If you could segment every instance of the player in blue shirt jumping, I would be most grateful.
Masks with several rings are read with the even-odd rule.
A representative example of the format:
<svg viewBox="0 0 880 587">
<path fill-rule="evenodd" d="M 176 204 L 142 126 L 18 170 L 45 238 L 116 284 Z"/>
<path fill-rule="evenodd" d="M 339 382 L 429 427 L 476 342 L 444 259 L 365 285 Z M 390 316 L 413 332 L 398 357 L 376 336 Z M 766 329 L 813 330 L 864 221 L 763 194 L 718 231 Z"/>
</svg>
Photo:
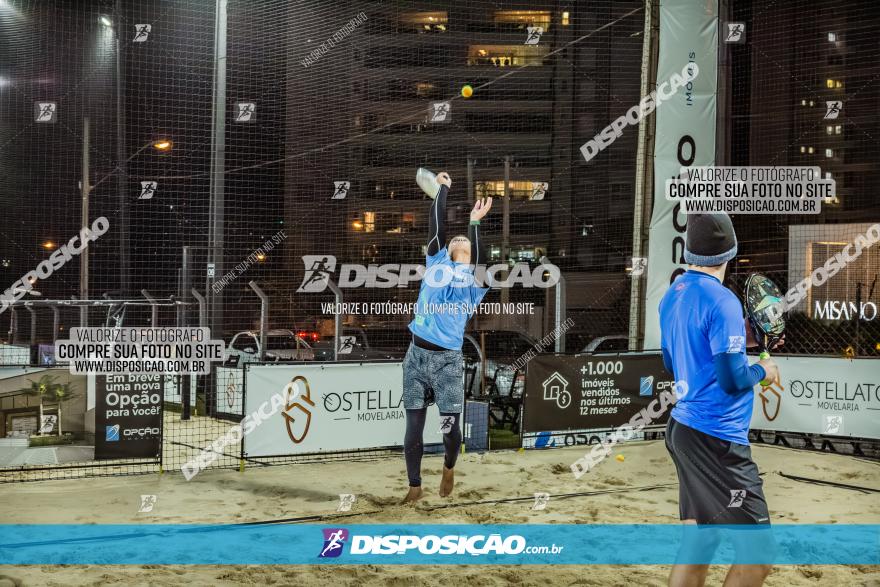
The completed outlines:
<svg viewBox="0 0 880 587">
<path fill-rule="evenodd" d="M 748 435 L 754 397 L 754 386 L 764 379 L 779 383 L 778 367 L 770 358 L 749 366 L 745 347 L 755 345 L 745 324 L 741 302 L 734 293 L 722 285 L 728 263 L 737 254 L 737 242 L 731 219 L 725 214 L 689 215 L 684 256 L 689 268 L 670 285 L 659 306 L 663 362 L 677 381 L 685 381 L 687 392 L 676 402 L 667 426 L 666 445 L 675 465 L 679 480 L 680 518 L 687 524 L 769 524 L 769 513 L 757 467 L 751 457 Z M 770 565 L 733 564 L 724 585 L 761 585 L 770 571 Z M 704 585 L 709 565 L 678 564 L 673 566 L 669 581 L 672 586 Z M 701 543 L 701 548 L 713 548 Z"/>
<path fill-rule="evenodd" d="M 416 179 L 420 186 L 434 201 L 429 212 L 429 237 L 426 259 L 426 270 L 421 285 L 414 318 L 408 327 L 413 337 L 403 364 L 403 401 L 407 417 L 404 450 L 410 489 L 404 502 L 414 502 L 422 497 L 420 470 L 423 451 L 423 435 L 428 405 L 436 403 L 440 412 L 445 452 L 444 468 L 439 493 L 444 497 L 452 493 L 454 482 L 453 471 L 462 440 L 459 420 L 464 401 L 463 371 L 465 362 L 461 351 L 466 324 L 487 291 L 474 276 L 474 268 L 484 262 L 486 258 L 479 232 L 480 220 L 491 210 L 492 198 L 478 200 L 471 211 L 468 236 L 455 236 L 446 247 L 446 200 L 452 181 L 445 171 L 435 176 L 421 169 Z"/>
</svg>

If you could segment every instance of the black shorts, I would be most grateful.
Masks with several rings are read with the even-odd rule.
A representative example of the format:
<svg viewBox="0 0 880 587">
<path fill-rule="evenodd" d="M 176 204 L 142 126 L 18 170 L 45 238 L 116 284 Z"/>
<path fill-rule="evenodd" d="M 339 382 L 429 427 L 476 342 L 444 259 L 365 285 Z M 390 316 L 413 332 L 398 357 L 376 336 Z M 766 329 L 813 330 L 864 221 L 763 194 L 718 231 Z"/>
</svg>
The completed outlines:
<svg viewBox="0 0 880 587">
<path fill-rule="evenodd" d="M 684 425 L 670 417 L 667 425 L 666 446 L 674 462 L 679 480 L 680 516 L 682 520 L 695 519 L 698 524 L 770 524 L 769 513 L 757 467 L 751 457 L 750 447 L 717 438 Z"/>
</svg>

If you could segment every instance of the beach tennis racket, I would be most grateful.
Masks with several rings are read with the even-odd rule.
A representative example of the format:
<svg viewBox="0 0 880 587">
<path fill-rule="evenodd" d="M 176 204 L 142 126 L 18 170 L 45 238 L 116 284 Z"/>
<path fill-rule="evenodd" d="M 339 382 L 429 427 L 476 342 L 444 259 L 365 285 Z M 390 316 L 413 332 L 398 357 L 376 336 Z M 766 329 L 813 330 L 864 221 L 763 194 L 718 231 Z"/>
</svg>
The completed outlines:
<svg viewBox="0 0 880 587">
<path fill-rule="evenodd" d="M 767 310 L 781 303 L 783 295 L 778 286 L 766 276 L 757 273 L 749 276 L 745 284 L 744 303 L 748 321 L 760 350 L 760 359 L 770 358 L 769 350 L 774 347 L 784 334 L 785 326 L 784 316 L 780 315 L 774 319 Z M 761 386 L 767 385 L 767 381 L 762 381 Z"/>
</svg>

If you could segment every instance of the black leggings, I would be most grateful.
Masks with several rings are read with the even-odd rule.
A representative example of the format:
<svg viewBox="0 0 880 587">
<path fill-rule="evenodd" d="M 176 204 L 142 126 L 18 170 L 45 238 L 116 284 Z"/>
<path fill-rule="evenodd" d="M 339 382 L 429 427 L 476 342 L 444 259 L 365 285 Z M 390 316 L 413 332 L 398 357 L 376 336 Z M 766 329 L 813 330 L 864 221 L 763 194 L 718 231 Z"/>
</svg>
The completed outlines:
<svg viewBox="0 0 880 587">
<path fill-rule="evenodd" d="M 404 451 L 410 487 L 421 487 L 421 463 L 424 445 L 423 436 L 426 420 L 427 408 L 419 409 L 406 409 L 407 421 L 404 442 Z M 450 413 L 440 412 L 445 452 L 444 466 L 449 469 L 454 468 L 462 442 L 462 437 L 459 423 L 460 413 Z"/>
</svg>

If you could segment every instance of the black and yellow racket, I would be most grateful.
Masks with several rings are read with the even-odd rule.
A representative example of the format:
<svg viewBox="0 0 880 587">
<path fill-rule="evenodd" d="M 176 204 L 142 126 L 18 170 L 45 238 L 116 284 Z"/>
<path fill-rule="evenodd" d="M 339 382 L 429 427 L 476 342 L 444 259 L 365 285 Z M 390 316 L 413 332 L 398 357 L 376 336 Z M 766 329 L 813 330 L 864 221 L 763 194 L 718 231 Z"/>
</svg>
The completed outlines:
<svg viewBox="0 0 880 587">
<path fill-rule="evenodd" d="M 785 328 L 785 318 L 780 312 L 775 319 L 768 309 L 779 305 L 782 301 L 783 295 L 779 287 L 771 280 L 763 275 L 755 273 L 749 276 L 745 284 L 744 305 L 749 323 L 760 351 L 760 359 L 770 358 L 769 352 L 783 336 Z M 762 381 L 761 386 L 766 385 L 766 381 Z"/>
</svg>

